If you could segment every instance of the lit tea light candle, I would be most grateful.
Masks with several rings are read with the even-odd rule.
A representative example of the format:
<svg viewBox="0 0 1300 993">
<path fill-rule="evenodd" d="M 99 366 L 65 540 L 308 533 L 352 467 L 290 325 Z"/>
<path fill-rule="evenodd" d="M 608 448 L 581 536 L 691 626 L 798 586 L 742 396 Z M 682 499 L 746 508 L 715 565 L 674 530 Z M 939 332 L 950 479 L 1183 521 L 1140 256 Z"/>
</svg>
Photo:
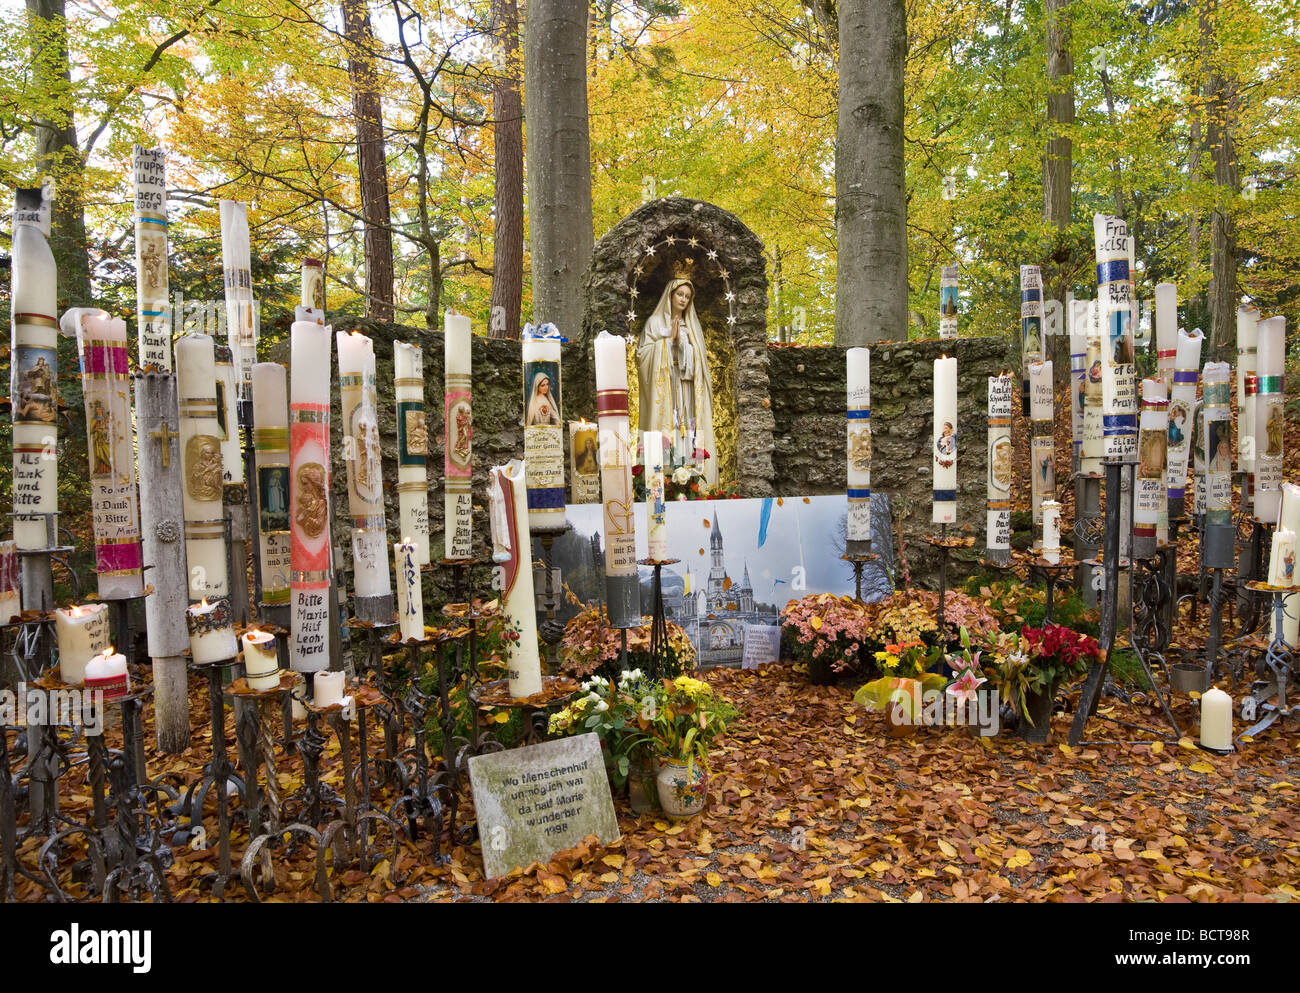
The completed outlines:
<svg viewBox="0 0 1300 993">
<path fill-rule="evenodd" d="M 97 691 L 102 692 L 105 701 L 117 699 L 130 692 L 130 684 L 127 663 L 124 655 L 113 651 L 112 645 L 101 653 L 95 656 L 85 665 L 84 686 L 87 691 L 93 692 Z"/>
<path fill-rule="evenodd" d="M 246 682 L 251 689 L 262 691 L 278 688 L 280 675 L 276 637 L 269 632 L 253 628 L 241 636 Z"/>
<path fill-rule="evenodd" d="M 396 578 L 398 617 L 400 636 L 403 641 L 422 640 L 424 636 L 424 622 L 422 592 L 422 578 L 418 562 L 419 550 L 409 537 L 393 545 Z"/>
<path fill-rule="evenodd" d="M 71 686 L 83 683 L 88 662 L 109 647 L 110 628 L 108 607 L 103 603 L 74 605 L 66 609 L 58 609 L 54 611 L 59 654 L 60 679 Z"/>
<path fill-rule="evenodd" d="M 196 664 L 206 664 L 232 660 L 237 656 L 238 650 L 233 624 L 233 615 L 228 598 L 217 598 L 210 602 L 206 598 L 187 608 L 187 625 L 190 641 L 192 661 Z"/>
</svg>

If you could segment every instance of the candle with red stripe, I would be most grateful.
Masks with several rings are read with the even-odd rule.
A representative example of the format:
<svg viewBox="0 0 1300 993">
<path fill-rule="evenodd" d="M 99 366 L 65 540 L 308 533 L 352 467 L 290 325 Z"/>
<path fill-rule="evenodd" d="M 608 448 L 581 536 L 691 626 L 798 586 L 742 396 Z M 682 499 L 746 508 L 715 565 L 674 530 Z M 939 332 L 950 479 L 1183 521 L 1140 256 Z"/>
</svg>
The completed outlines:
<svg viewBox="0 0 1300 993">
<path fill-rule="evenodd" d="M 1168 435 L 1168 405 L 1165 381 L 1160 378 L 1147 378 L 1142 381 L 1142 397 L 1140 417 L 1139 456 L 1134 507 L 1133 546 L 1134 555 L 1139 558 L 1148 558 L 1154 555 L 1159 543 L 1162 517 L 1167 530 L 1166 488 L 1166 455 Z"/>
<path fill-rule="evenodd" d="M 957 359 L 946 355 L 934 360 L 933 395 L 934 399 L 933 438 L 933 488 L 932 521 L 937 524 L 955 523 L 957 514 L 956 500 L 958 443 L 957 428 Z"/>
<path fill-rule="evenodd" d="M 19 549 L 43 549 L 51 545 L 44 515 L 57 513 L 57 369 L 56 266 L 48 241 L 51 201 L 42 189 L 17 190 L 11 250 L 11 294 L 12 346 L 10 352 L 13 473 L 12 482 L 14 518 L 13 535 Z M 28 603 L 28 608 L 37 609 L 51 605 Z"/>
<path fill-rule="evenodd" d="M 328 669 L 330 641 L 329 604 L 331 557 L 329 505 L 330 329 L 314 322 L 296 321 L 291 326 L 290 406 L 291 624 L 291 667 L 298 672 L 313 672 Z"/>
<path fill-rule="evenodd" d="M 1164 282 L 1155 286 L 1155 308 L 1157 359 L 1157 368 L 1160 376 L 1169 383 L 1177 366 L 1178 342 L 1177 303 L 1177 289 L 1175 284 Z"/>
<path fill-rule="evenodd" d="M 642 622 L 638 573 L 635 550 L 634 498 L 632 482 L 632 451 L 629 424 L 626 341 L 603 330 L 595 341 L 595 361 L 603 526 L 605 543 L 604 560 L 608 617 L 611 625 L 617 628 L 639 627 Z"/>
<path fill-rule="evenodd" d="M 129 365 L 125 322 L 96 309 L 76 308 L 65 313 L 62 324 L 64 333 L 77 337 L 88 439 L 88 454 L 98 590 L 101 599 L 121 599 L 143 594 L 142 558 L 128 371 Z"/>
</svg>

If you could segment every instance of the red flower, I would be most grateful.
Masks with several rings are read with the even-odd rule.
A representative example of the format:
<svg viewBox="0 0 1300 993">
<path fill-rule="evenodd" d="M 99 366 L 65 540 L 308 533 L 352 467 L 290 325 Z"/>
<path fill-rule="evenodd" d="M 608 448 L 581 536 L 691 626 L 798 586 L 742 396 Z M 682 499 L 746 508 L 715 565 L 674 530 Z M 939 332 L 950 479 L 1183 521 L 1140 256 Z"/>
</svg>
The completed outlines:
<svg viewBox="0 0 1300 993">
<path fill-rule="evenodd" d="M 637 464 L 632 469 L 632 474 L 635 476 L 641 476 L 644 471 L 644 464 Z"/>
</svg>

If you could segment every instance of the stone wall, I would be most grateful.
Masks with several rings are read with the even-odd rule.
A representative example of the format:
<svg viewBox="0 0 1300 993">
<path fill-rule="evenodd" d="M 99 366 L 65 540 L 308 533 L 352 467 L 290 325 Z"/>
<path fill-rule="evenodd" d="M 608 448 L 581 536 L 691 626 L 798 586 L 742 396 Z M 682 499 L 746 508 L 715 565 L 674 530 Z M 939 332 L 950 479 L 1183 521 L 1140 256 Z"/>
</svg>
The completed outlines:
<svg viewBox="0 0 1300 993">
<path fill-rule="evenodd" d="M 873 435 L 872 490 L 891 494 L 898 542 L 911 577 L 926 586 L 936 582 L 937 553 L 922 538 L 938 530 L 931 525 L 932 473 L 931 454 L 933 361 L 942 354 L 957 355 L 960 433 L 958 475 L 960 529 L 976 537 L 975 548 L 954 553 L 958 575 L 972 571 L 982 549 L 985 522 L 987 378 L 1013 365 L 1014 350 L 1008 341 L 984 338 L 878 344 L 870 349 Z M 773 458 L 776 492 L 798 494 L 843 493 L 846 477 L 845 434 L 846 369 L 843 349 L 832 347 L 794 347 L 769 345 L 769 366 L 775 423 Z"/>
</svg>

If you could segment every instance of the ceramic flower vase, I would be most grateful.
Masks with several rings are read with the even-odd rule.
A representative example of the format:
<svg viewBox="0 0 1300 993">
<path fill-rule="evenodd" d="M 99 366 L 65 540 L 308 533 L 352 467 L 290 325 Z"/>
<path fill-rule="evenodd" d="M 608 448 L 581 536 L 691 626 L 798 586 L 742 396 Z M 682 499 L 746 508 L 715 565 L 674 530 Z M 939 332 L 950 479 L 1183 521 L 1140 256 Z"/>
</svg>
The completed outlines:
<svg viewBox="0 0 1300 993">
<path fill-rule="evenodd" d="M 684 760 L 673 758 L 664 758 L 657 777 L 657 787 L 659 803 L 665 814 L 672 820 L 686 820 L 700 813 L 706 802 L 706 774 L 698 761 L 689 764 Z"/>
</svg>

